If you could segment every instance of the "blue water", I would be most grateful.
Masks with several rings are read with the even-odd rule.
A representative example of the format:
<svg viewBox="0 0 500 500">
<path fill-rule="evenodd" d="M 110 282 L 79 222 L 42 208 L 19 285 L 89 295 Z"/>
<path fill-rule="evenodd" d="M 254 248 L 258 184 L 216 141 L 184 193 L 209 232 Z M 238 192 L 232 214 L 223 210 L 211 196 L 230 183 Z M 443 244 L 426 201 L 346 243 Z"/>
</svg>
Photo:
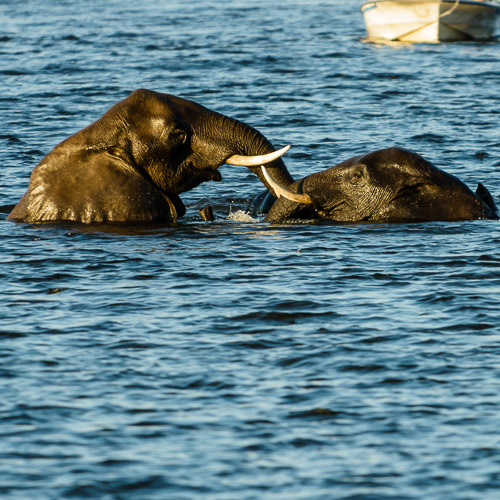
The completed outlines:
<svg viewBox="0 0 500 500">
<path fill-rule="evenodd" d="M 498 42 L 407 45 L 375 45 L 364 42 L 365 31 L 358 1 L 216 1 L 4 0 L 0 6 L 0 162 L 0 499 L 46 499 L 498 499 L 500 488 L 500 229 L 498 221 L 410 224 L 268 224 L 243 214 L 247 201 L 262 189 L 258 180 L 242 167 L 222 166 L 223 183 L 207 183 L 182 196 L 188 213 L 176 226 L 139 226 L 26 225 L 4 221 L 9 210 L 25 191 L 31 170 L 58 142 L 90 123 L 135 88 L 144 87 L 189 98 L 255 126 L 277 146 L 293 144 L 285 160 L 296 179 L 373 149 L 397 145 L 412 149 L 472 186 L 482 181 L 500 202 L 500 50 Z M 211 203 L 217 220 L 203 223 L 197 209 Z"/>
</svg>

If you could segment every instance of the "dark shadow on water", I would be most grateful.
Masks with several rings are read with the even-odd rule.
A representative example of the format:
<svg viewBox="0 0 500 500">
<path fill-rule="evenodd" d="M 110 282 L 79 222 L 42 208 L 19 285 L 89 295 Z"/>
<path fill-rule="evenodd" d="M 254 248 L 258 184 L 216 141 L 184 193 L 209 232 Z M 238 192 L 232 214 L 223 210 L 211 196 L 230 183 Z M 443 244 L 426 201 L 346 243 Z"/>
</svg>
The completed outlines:
<svg viewBox="0 0 500 500">
<path fill-rule="evenodd" d="M 167 233 L 179 227 L 179 223 L 150 224 L 110 223 L 89 224 L 67 221 L 46 222 L 36 223 L 30 223 L 11 221 L 14 223 L 38 231 L 46 231 L 51 232 L 66 233 L 66 236 L 72 236 L 76 234 L 98 235 L 96 234 L 115 236 L 130 236 L 153 235 Z"/>
<path fill-rule="evenodd" d="M 366 36 L 359 39 L 359 41 L 368 45 L 386 47 L 401 48 L 413 46 L 427 46 L 432 45 L 445 47 L 445 46 L 458 44 L 459 45 L 491 45 L 498 44 L 500 40 L 500 36 L 494 36 L 488 39 L 480 40 L 472 40 L 438 41 L 414 42 L 410 41 L 398 40 L 374 39 Z"/>
<path fill-rule="evenodd" d="M 2 213 L 6 215 L 6 216 L 14 209 L 15 205 L 0 205 L 0 213 Z"/>
</svg>

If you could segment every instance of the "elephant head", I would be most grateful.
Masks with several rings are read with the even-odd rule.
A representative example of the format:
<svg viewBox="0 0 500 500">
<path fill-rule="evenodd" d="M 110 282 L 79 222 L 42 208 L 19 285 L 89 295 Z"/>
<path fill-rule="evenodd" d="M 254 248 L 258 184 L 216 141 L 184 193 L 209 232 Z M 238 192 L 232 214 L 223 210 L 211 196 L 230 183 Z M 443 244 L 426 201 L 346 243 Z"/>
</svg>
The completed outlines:
<svg viewBox="0 0 500 500">
<path fill-rule="evenodd" d="M 60 143 L 36 166 L 31 175 L 28 190 L 8 217 L 29 222 L 64 220 L 84 222 L 158 222 L 175 220 L 186 211 L 178 195 L 208 180 L 222 180 L 217 168 L 226 163 L 246 165 L 269 187 L 261 172 L 260 165 L 267 162 L 273 176 L 280 184 L 289 185 L 293 180 L 279 157 L 286 149 L 276 153 L 270 142 L 257 130 L 241 122 L 210 110 L 194 102 L 171 95 L 140 89 L 112 107 L 98 120 Z"/>
<path fill-rule="evenodd" d="M 420 156 L 404 149 L 394 147 L 373 152 L 347 160 L 327 170 L 307 176 L 287 187 L 280 186 L 263 167 L 263 172 L 279 198 L 272 205 L 266 217 L 267 222 L 291 218 L 321 218 L 339 221 L 402 221 L 461 220 L 497 218 L 496 206 L 488 190 L 480 183 L 475 194 L 462 182 L 454 176 L 435 167 Z"/>
</svg>

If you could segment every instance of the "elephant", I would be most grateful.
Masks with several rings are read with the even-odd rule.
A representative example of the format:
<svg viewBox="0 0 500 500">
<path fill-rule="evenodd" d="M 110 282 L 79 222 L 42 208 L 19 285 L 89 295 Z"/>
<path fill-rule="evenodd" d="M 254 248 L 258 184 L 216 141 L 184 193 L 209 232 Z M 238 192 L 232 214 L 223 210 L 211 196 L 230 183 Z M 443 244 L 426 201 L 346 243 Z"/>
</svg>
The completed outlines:
<svg viewBox="0 0 500 500">
<path fill-rule="evenodd" d="M 225 163 L 247 166 L 269 188 L 259 166 L 266 162 L 274 178 L 284 185 L 292 184 L 293 180 L 280 157 L 288 147 L 276 152 L 273 146 L 259 131 L 244 123 L 208 109 L 190 100 L 145 89 L 138 89 L 112 107 L 96 121 L 63 141 L 41 160 L 31 173 L 28 189 L 9 215 L 9 219 L 26 222 L 73 221 L 84 223 L 125 222 L 129 223 L 174 222 L 185 213 L 185 206 L 178 195 L 208 180 L 221 181 L 218 167 Z"/>
<path fill-rule="evenodd" d="M 271 222 L 293 219 L 326 219 L 342 222 L 373 221 L 386 222 L 421 221 L 452 221 L 482 219 L 498 219 L 497 208 L 489 191 L 480 183 L 475 194 L 458 178 L 437 168 L 416 153 L 397 147 L 391 147 L 352 158 L 326 170 L 306 176 L 290 185 L 284 186 L 272 178 L 272 174 L 262 167 L 265 176 L 278 198 L 268 194 L 259 198 L 253 205 L 260 205 L 262 211 L 267 213 L 265 220 Z"/>
</svg>

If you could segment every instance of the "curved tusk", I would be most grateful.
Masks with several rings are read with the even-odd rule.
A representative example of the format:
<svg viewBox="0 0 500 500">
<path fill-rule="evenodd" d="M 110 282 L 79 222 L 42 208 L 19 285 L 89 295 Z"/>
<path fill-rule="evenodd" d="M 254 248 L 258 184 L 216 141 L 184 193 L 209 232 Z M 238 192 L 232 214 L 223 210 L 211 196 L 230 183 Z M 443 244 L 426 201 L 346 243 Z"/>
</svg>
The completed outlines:
<svg viewBox="0 0 500 500">
<path fill-rule="evenodd" d="M 259 166 L 271 162 L 275 160 L 284 154 L 290 148 L 289 144 L 278 151 L 259 156 L 248 156 L 234 155 L 227 159 L 226 163 L 234 165 L 247 166 Z"/>
<path fill-rule="evenodd" d="M 313 203 L 309 195 L 305 194 L 300 194 L 289 191 L 275 182 L 270 176 L 265 167 L 261 166 L 263 174 L 266 180 L 271 186 L 274 190 L 278 198 L 283 197 L 291 201 L 303 204 L 311 204 Z"/>
<path fill-rule="evenodd" d="M 178 215 L 176 208 L 169 196 L 168 196 L 164 193 L 162 193 L 163 198 L 167 201 L 168 205 L 169 205 L 171 218 L 173 223 L 175 224 L 177 223 Z"/>
</svg>

